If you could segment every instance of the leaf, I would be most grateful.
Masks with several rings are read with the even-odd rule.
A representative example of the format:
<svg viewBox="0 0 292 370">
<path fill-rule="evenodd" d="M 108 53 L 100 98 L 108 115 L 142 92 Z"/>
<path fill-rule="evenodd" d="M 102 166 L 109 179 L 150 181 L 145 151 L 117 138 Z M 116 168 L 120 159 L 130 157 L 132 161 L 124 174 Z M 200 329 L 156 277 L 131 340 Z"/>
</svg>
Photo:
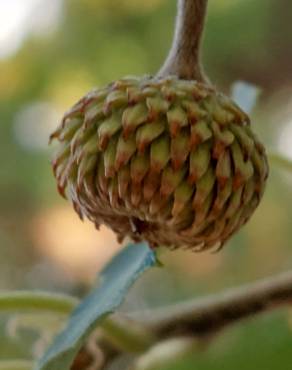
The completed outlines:
<svg viewBox="0 0 292 370">
<path fill-rule="evenodd" d="M 101 320 L 107 315 L 115 310 L 122 302 L 126 293 L 138 277 L 146 270 L 155 264 L 156 260 L 154 252 L 144 243 L 136 244 L 132 244 L 124 248 L 105 268 L 102 272 L 95 288 L 73 312 L 65 329 L 57 336 L 52 345 L 41 359 L 37 365 L 35 370 L 69 370 L 72 363 L 77 353 L 88 336 Z"/>
<path fill-rule="evenodd" d="M 254 108 L 257 102 L 259 95 L 261 91 L 257 86 L 241 81 L 237 81 L 232 85 L 231 90 L 231 94 L 232 98 L 246 113 L 250 114 Z"/>
</svg>

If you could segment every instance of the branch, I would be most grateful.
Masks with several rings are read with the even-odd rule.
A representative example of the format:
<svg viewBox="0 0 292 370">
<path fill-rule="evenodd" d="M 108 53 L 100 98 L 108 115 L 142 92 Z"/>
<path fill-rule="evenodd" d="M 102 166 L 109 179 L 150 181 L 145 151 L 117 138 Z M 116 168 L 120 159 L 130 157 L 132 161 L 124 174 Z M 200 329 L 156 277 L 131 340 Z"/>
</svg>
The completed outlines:
<svg viewBox="0 0 292 370">
<path fill-rule="evenodd" d="M 274 309 L 284 307 L 292 304 L 292 270 L 285 273 L 237 288 L 231 289 L 225 292 L 189 302 L 183 304 L 179 304 L 170 308 L 138 315 L 143 317 L 146 324 L 156 335 L 159 340 L 179 335 L 188 336 L 203 336 L 216 333 L 218 331 L 230 325 L 252 316 L 270 311 Z"/>
<path fill-rule="evenodd" d="M 0 293 L 0 311 L 36 311 L 40 312 L 44 311 L 49 312 L 54 312 L 59 314 L 68 315 L 75 307 L 78 302 L 78 299 L 64 294 L 50 293 L 38 291 L 17 291 L 15 292 L 8 292 Z"/>
<path fill-rule="evenodd" d="M 137 322 L 144 326 L 145 331 L 152 333 L 152 342 L 139 351 L 141 355 L 130 369 L 135 370 L 151 370 L 176 361 L 177 359 L 195 351 L 204 348 L 210 338 L 221 330 L 250 317 L 271 311 L 275 309 L 292 305 L 292 271 L 284 273 L 220 293 L 162 309 L 139 312 L 131 315 L 132 323 L 128 321 L 128 328 Z M 115 323 L 119 322 L 127 330 L 126 324 L 128 319 L 121 314 L 115 314 L 110 318 Z M 109 352 L 106 356 L 107 364 L 126 350 L 121 348 L 114 352 Z M 133 352 L 130 347 L 127 352 Z"/>
<path fill-rule="evenodd" d="M 192 337 L 184 337 L 182 338 L 172 338 L 158 343 L 152 347 L 145 353 L 143 354 L 135 361 L 134 366 L 130 367 L 130 370 L 151 370 L 163 368 L 173 365 L 173 363 L 179 361 L 177 360 L 182 359 L 198 350 L 199 346 L 197 340 Z"/>
<path fill-rule="evenodd" d="M 52 313 L 60 315 L 70 315 L 80 301 L 78 299 L 69 295 L 55 293 L 51 293 L 39 291 L 17 291 L 15 292 L 0 293 L 0 312 L 8 312 L 15 311 L 20 312 L 29 311 L 41 313 L 41 312 Z M 140 352 L 148 348 L 153 343 L 154 339 L 151 334 L 144 326 L 125 318 L 120 319 L 114 317 L 106 317 L 100 325 L 103 331 L 104 340 L 108 347 L 112 350 L 112 347 L 123 352 Z"/>
<path fill-rule="evenodd" d="M 147 352 L 139 357 L 131 370 L 152 370 L 177 361 L 178 359 L 204 347 L 208 343 L 201 339 L 209 339 L 219 331 L 246 318 L 278 308 L 284 307 L 292 304 L 292 271 L 285 273 L 237 288 L 231 289 L 225 292 L 171 307 L 167 309 L 163 309 L 141 313 L 138 315 L 143 318 L 145 324 L 157 337 L 157 343 L 152 346 Z"/>
<path fill-rule="evenodd" d="M 284 169 L 290 172 L 292 171 L 292 160 L 278 153 L 270 153 L 268 156 L 271 162 L 278 166 L 279 167 Z"/>
<path fill-rule="evenodd" d="M 200 44 L 203 31 L 207 5 L 208 0 L 178 0 L 178 7 L 175 30 L 172 46 L 168 55 L 161 69 L 158 73 L 158 77 L 164 77 L 168 75 L 176 75 L 180 78 L 185 79 L 194 79 L 199 81 L 206 82 L 207 80 L 202 69 L 200 61 Z"/>
<path fill-rule="evenodd" d="M 1 361 L 0 362 L 0 370 L 31 370 L 33 367 L 33 362 L 26 360 L 3 360 Z"/>
<path fill-rule="evenodd" d="M 101 325 L 102 333 L 99 343 L 102 348 L 106 347 L 108 353 L 106 357 L 110 360 L 120 353 L 143 353 L 149 348 L 151 359 L 153 353 L 151 348 L 163 341 L 178 337 L 183 338 L 197 337 L 198 339 L 208 337 L 227 327 L 240 321 L 275 309 L 292 305 L 292 271 L 284 273 L 220 293 L 177 305 L 171 307 L 132 314 L 130 320 L 121 314 L 115 314 L 105 319 Z M 38 311 L 52 311 L 62 313 L 69 313 L 74 307 L 77 302 L 74 298 L 60 295 L 55 296 L 45 293 L 24 293 L 14 293 L 12 298 L 9 293 L 0 298 L 0 310 L 11 310 L 34 309 Z"/>
<path fill-rule="evenodd" d="M 175 361 L 180 357 L 185 355 L 191 351 L 202 349 L 213 335 L 224 329 L 245 319 L 277 309 L 292 305 L 292 271 L 284 273 L 220 293 L 203 298 L 165 308 L 133 313 L 130 320 L 122 314 L 117 313 L 108 318 L 116 327 L 120 326 L 122 333 L 129 331 L 135 341 L 135 332 L 134 327 L 138 325 L 140 333 L 148 333 L 144 348 L 140 347 L 140 356 L 130 370 L 148 370 L 160 367 L 160 365 Z M 120 347 L 115 345 L 115 330 L 104 331 L 103 336 L 105 348 L 104 352 L 107 363 L 125 352 L 138 354 L 139 347 L 134 349 L 127 346 Z M 124 335 L 118 335 L 119 342 Z M 139 334 L 136 338 L 138 344 Z"/>
</svg>

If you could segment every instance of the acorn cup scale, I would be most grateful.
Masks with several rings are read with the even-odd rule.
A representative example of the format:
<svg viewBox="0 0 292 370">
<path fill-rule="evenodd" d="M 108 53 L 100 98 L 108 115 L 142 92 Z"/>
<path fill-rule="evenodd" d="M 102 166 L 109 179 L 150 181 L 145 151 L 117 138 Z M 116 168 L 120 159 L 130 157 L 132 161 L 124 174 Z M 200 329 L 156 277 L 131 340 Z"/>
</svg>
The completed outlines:
<svg viewBox="0 0 292 370">
<path fill-rule="evenodd" d="M 60 125 L 50 137 L 59 141 L 59 148 L 53 160 L 54 173 L 57 180 L 59 192 L 71 200 L 80 217 L 86 216 L 97 226 L 104 223 L 117 234 L 119 242 L 128 237 L 135 241 L 146 241 L 153 247 L 186 248 L 198 251 L 214 248 L 218 249 L 248 220 L 261 200 L 268 174 L 268 165 L 265 150 L 251 129 L 249 117 L 228 97 L 218 92 L 204 77 L 198 61 L 198 53 L 189 54 L 191 49 L 186 40 L 198 50 L 207 1 L 181 0 L 179 4 L 179 16 L 174 44 L 162 70 L 154 77 L 125 77 L 102 88 L 91 91 L 71 108 L 65 115 Z M 189 37 L 188 28 L 194 24 L 198 27 L 196 37 Z M 196 21 L 189 15 L 196 13 Z"/>
<path fill-rule="evenodd" d="M 115 82 L 102 89 L 94 90 L 82 99 L 66 114 L 59 128 L 51 135 L 60 142 L 60 148 L 53 162 L 54 171 L 61 194 L 67 194 L 80 216 L 86 215 L 97 226 L 104 223 L 113 229 L 121 241 L 126 235 L 136 241 L 146 240 L 153 246 L 164 245 L 175 248 L 184 246 L 196 250 L 221 245 L 247 220 L 261 199 L 268 171 L 264 149 L 251 130 L 248 116 L 228 98 L 209 86 L 192 80 L 183 80 L 172 76 L 165 78 L 125 78 Z"/>
</svg>

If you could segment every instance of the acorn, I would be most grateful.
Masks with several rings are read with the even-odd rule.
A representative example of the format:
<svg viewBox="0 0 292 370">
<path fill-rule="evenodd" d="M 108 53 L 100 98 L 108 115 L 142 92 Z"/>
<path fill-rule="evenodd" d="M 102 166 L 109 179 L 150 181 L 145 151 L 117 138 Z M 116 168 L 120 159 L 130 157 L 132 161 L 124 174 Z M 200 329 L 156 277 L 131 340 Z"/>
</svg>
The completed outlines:
<svg viewBox="0 0 292 370">
<path fill-rule="evenodd" d="M 156 77 L 125 77 L 106 86 L 89 92 L 66 113 L 60 125 L 50 137 L 59 141 L 59 148 L 53 160 L 54 173 L 57 180 L 59 192 L 70 199 L 79 216 L 89 218 L 97 228 L 104 223 L 116 233 L 120 242 L 127 236 L 136 242 L 147 241 L 152 247 L 163 246 L 173 249 L 186 248 L 198 251 L 214 248 L 219 249 L 250 218 L 262 198 L 268 174 L 268 165 L 264 147 L 252 131 L 249 117 L 230 98 L 216 90 L 207 79 L 199 66 L 197 53 L 190 59 L 190 48 L 186 41 L 187 28 L 195 21 L 189 16 L 196 11 L 197 38 L 188 40 L 198 49 L 207 1 L 190 2 L 183 0 L 179 2 L 179 15 L 184 21 L 178 20 L 175 41 L 166 62 Z M 179 45 L 186 45 L 183 55 L 178 54 Z M 193 9 L 194 3 L 202 7 Z"/>
</svg>

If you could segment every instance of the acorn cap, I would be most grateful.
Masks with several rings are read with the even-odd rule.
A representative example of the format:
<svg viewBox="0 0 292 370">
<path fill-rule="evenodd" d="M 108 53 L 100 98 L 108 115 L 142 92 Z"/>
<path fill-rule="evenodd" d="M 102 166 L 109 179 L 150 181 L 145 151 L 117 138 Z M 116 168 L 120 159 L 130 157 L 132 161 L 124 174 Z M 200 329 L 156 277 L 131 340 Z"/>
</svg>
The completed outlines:
<svg viewBox="0 0 292 370">
<path fill-rule="evenodd" d="M 213 247 L 218 248 L 249 219 L 262 197 L 268 173 L 268 164 L 264 148 L 251 130 L 249 118 L 234 102 L 208 85 L 191 80 L 183 80 L 171 75 L 166 78 L 126 77 L 103 88 L 92 91 L 71 108 L 65 115 L 60 125 L 50 137 L 59 141 L 59 149 L 53 161 L 53 167 L 60 193 L 71 200 L 80 217 L 86 216 L 98 226 L 104 223 L 117 233 L 120 242 L 127 236 L 136 241 L 146 240 L 153 247 L 164 245 L 172 249 L 183 247 L 198 251 Z"/>
</svg>

